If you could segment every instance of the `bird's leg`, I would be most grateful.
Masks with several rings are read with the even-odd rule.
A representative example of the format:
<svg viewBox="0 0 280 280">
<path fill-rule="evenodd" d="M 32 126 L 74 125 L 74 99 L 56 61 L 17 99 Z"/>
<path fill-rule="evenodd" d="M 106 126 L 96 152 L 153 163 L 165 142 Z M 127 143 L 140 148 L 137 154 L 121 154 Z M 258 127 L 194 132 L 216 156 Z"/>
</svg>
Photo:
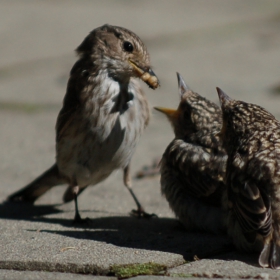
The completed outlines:
<svg viewBox="0 0 280 280">
<path fill-rule="evenodd" d="M 75 208 L 75 212 L 74 223 L 81 223 L 82 219 L 79 213 L 78 206 L 78 198 L 79 186 L 74 186 L 72 189 L 72 190 L 74 194 Z"/>
<path fill-rule="evenodd" d="M 78 205 L 78 196 L 80 188 L 77 184 L 76 186 L 72 187 L 72 190 L 74 194 L 75 208 L 75 216 L 73 222 L 73 224 L 88 224 L 90 219 L 88 218 L 82 219 L 79 212 Z"/>
<path fill-rule="evenodd" d="M 137 206 L 137 210 L 132 210 L 131 214 L 134 216 L 147 218 L 156 217 L 156 215 L 154 214 L 150 214 L 145 212 L 144 209 L 137 198 L 133 191 L 131 186 L 130 169 L 130 165 L 128 164 L 124 169 L 124 174 L 123 181 L 124 179 L 124 184 L 132 196 Z"/>
</svg>

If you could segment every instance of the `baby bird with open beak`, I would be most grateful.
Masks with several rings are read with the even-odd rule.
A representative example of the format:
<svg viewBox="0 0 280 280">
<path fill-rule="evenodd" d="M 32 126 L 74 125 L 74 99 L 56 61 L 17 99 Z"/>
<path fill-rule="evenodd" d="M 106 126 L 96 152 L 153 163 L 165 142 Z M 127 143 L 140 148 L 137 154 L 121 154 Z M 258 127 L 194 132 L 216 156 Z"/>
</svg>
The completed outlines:
<svg viewBox="0 0 280 280">
<path fill-rule="evenodd" d="M 161 174 L 161 190 L 175 214 L 188 230 L 197 229 L 215 233 L 219 233 L 225 231 L 225 227 L 223 222 L 222 203 L 222 195 L 225 189 L 223 181 L 225 173 L 227 155 L 222 147 L 219 137 L 217 135 L 221 128 L 222 124 L 222 116 L 221 109 L 215 104 L 191 90 L 185 83 L 180 74 L 177 74 L 178 79 L 179 91 L 181 99 L 177 110 L 157 107 L 155 109 L 165 114 L 171 123 L 174 131 L 175 137 L 167 147 L 162 157 L 160 170 Z"/>
</svg>

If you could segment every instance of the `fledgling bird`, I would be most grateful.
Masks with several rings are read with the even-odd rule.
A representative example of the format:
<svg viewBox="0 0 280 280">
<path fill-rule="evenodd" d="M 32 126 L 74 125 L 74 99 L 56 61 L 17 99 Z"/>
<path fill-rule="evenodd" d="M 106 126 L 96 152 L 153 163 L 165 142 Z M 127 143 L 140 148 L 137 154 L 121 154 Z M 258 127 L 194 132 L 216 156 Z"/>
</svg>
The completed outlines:
<svg viewBox="0 0 280 280">
<path fill-rule="evenodd" d="M 225 148 L 228 154 L 227 168 L 225 181 L 227 186 L 227 220 L 228 232 L 237 248 L 243 251 L 254 251 L 261 252 L 259 258 L 259 264 L 263 267 L 280 268 L 280 122 L 271 114 L 261 107 L 256 105 L 234 100 L 227 96 L 221 89 L 217 88 L 223 113 L 223 126 L 221 132 L 221 137 Z"/>
<path fill-rule="evenodd" d="M 222 120 L 221 109 L 215 104 L 189 89 L 180 75 L 177 73 L 179 89 L 181 100 L 177 110 L 157 107 L 155 109 L 165 114 L 171 123 L 175 134 L 175 138 L 168 146 L 163 154 L 160 168 L 161 176 L 161 191 L 169 203 L 171 209 L 187 229 L 192 230 L 196 229 L 216 233 L 220 233 L 226 230 L 223 222 L 222 199 L 222 195 L 225 188 L 223 181 L 225 173 L 226 162 L 227 156 L 217 135 L 221 128 Z"/>
<path fill-rule="evenodd" d="M 128 189 L 137 205 L 136 215 L 147 216 L 131 188 L 130 171 L 130 162 L 136 146 L 144 129 L 148 124 L 150 116 L 150 111 L 146 97 L 136 78 L 139 78 L 148 84 L 153 90 L 159 86 L 159 81 L 151 68 L 149 55 L 145 45 L 137 35 L 124 28 L 106 24 L 93 30 L 84 40 L 77 49 L 78 59 L 71 70 L 63 105 L 57 119 L 56 128 L 56 163 L 48 170 L 24 188 L 9 196 L 9 201 L 22 201 L 34 203 L 36 199 L 53 187 L 64 183 L 70 184 L 63 197 L 64 202 L 75 200 L 75 222 L 82 221 L 78 209 L 77 196 L 90 185 L 95 185 L 105 179 L 116 169 L 123 169 L 124 184 Z"/>
</svg>

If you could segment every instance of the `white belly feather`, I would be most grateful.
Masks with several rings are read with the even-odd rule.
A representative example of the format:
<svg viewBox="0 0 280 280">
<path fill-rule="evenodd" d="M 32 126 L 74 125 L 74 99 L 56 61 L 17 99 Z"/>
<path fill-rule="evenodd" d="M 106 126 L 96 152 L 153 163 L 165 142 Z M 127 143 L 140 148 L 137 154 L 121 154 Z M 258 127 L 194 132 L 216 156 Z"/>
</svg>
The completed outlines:
<svg viewBox="0 0 280 280">
<path fill-rule="evenodd" d="M 129 94 L 132 98 L 126 104 L 125 110 L 121 112 L 117 110 L 114 112 L 110 113 L 121 96 L 119 83 L 107 77 L 100 88 L 104 94 L 108 92 L 108 87 L 110 87 L 111 98 L 102 106 L 98 109 L 99 121 L 90 127 L 83 127 L 83 124 L 73 123 L 69 127 L 65 137 L 57 144 L 57 162 L 60 172 L 77 182 L 80 187 L 88 185 L 94 185 L 108 177 L 115 169 L 126 167 L 129 163 L 143 130 L 145 125 L 145 121 L 142 116 L 141 107 L 136 91 L 139 86 L 135 80 L 130 82 L 128 89 Z M 73 128 L 80 125 L 79 133 Z M 97 96 L 101 99 L 103 94 L 99 92 Z M 98 100 L 93 100 L 93 102 L 98 102 Z M 89 130 L 89 134 L 84 132 Z M 131 123 L 132 118 L 134 123 Z M 108 113 L 110 117 L 108 120 Z"/>
</svg>

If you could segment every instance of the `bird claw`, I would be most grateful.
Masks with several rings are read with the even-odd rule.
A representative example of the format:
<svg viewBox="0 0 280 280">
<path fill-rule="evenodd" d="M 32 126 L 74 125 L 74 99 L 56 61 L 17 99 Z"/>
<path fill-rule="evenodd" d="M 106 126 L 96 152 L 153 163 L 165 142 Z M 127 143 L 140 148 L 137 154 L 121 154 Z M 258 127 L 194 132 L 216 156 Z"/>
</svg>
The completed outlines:
<svg viewBox="0 0 280 280">
<path fill-rule="evenodd" d="M 91 219 L 87 217 L 88 218 L 81 218 L 79 214 L 77 217 L 77 214 L 72 222 L 73 225 L 76 226 L 87 226 L 91 225 Z"/>
<path fill-rule="evenodd" d="M 146 212 L 142 209 L 136 209 L 138 210 L 133 209 L 130 213 L 131 216 L 139 218 L 143 218 L 148 219 L 152 218 L 156 218 L 159 217 L 155 214 L 154 213 L 150 214 Z"/>
</svg>

